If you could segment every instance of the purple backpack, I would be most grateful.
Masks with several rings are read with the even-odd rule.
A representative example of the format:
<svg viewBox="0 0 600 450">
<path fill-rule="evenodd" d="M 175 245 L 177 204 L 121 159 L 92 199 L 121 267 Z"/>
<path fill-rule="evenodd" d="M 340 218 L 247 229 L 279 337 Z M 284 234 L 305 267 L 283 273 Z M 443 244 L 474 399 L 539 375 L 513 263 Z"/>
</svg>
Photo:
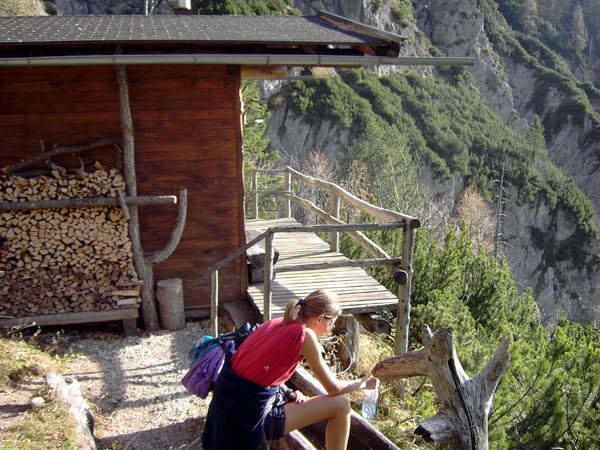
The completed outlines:
<svg viewBox="0 0 600 450">
<path fill-rule="evenodd" d="M 222 343 L 216 342 L 216 345 L 208 346 L 204 351 L 199 354 L 182 380 L 182 382 L 189 392 L 202 398 L 206 398 L 209 392 L 214 388 L 214 384 L 225 362 L 226 352 L 232 354 L 235 348 L 233 340 L 229 340 Z M 210 341 L 217 341 L 219 340 L 214 338 Z"/>
<path fill-rule="evenodd" d="M 181 381 L 189 392 L 202 398 L 206 398 L 209 392 L 213 390 L 214 385 L 223 366 L 227 358 L 230 358 L 246 337 L 258 327 L 258 325 L 251 326 L 246 323 L 242 328 L 236 331 L 220 335 L 216 338 L 209 336 L 205 336 L 198 341 L 192 348 L 190 352 L 190 358 L 192 361 L 190 368 Z"/>
</svg>

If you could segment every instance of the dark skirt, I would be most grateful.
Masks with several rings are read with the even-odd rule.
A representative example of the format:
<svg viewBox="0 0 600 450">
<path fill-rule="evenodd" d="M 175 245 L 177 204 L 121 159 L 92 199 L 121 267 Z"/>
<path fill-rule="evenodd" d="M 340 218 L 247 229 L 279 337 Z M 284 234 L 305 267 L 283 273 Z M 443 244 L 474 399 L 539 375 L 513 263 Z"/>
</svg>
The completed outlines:
<svg viewBox="0 0 600 450">
<path fill-rule="evenodd" d="M 243 378 L 232 372 L 229 366 L 225 364 L 216 382 L 212 400 L 210 404 L 202 438 L 204 450 L 261 450 L 268 449 L 264 430 L 265 418 L 272 408 L 278 391 L 278 387 L 263 387 Z"/>
</svg>

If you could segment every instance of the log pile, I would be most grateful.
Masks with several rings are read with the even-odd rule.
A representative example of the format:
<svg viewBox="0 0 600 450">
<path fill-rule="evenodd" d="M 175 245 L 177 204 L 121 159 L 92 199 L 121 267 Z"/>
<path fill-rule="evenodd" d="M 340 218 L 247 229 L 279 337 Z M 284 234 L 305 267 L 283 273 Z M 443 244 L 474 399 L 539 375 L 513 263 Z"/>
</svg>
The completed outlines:
<svg viewBox="0 0 600 450">
<path fill-rule="evenodd" d="M 133 267 L 131 245 L 128 235 L 128 223 L 120 207 L 105 207 L 44 209 L 0 211 L 0 273 L 4 272 L 0 279 L 0 315 L 21 317 L 59 313 L 108 310 L 136 306 L 139 299 L 140 283 Z M 121 174 L 116 170 L 107 170 L 98 163 L 89 174 L 80 169 L 69 175 L 64 168 L 55 168 L 50 176 L 45 175 L 29 178 L 14 176 L 0 176 L 0 202 L 33 202 L 41 200 L 54 200 L 116 197 L 125 190 L 125 183 Z"/>
</svg>

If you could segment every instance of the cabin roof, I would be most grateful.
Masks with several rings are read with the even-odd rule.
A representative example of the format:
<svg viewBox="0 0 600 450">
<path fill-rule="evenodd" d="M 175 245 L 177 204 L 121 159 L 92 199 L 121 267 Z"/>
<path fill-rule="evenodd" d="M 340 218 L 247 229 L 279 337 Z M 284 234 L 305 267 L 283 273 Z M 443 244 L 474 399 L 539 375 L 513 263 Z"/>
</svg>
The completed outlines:
<svg viewBox="0 0 600 450">
<path fill-rule="evenodd" d="M 359 45 L 384 46 L 390 44 L 389 40 L 376 36 L 369 32 L 369 27 L 349 27 L 322 16 L 244 16 L 188 15 L 114 16 L 47 16 L 25 17 L 0 17 L 0 45 L 30 44 L 103 43 L 123 44 L 138 43 L 200 43 L 264 44 L 269 43 L 318 45 L 319 44 L 338 45 Z"/>
</svg>

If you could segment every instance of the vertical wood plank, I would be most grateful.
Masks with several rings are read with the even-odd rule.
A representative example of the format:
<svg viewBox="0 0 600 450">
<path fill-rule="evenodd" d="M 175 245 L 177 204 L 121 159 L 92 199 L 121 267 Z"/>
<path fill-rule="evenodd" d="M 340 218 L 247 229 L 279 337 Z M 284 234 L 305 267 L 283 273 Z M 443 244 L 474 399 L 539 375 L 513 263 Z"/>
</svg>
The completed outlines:
<svg viewBox="0 0 600 450">
<path fill-rule="evenodd" d="M 330 191 L 330 215 L 339 220 L 340 210 L 340 197 L 334 193 Z M 331 251 L 335 252 L 339 252 L 339 232 L 330 232 L 329 235 L 330 247 Z"/>
<path fill-rule="evenodd" d="M 291 174 L 287 169 L 284 173 L 284 190 L 287 192 L 291 192 Z M 291 201 L 288 197 L 283 200 L 284 202 L 284 218 L 291 218 Z"/>
<path fill-rule="evenodd" d="M 253 203 L 254 207 L 254 218 L 256 221 L 259 217 L 258 191 L 258 171 L 253 169 L 252 174 L 252 188 L 254 192 L 254 199 Z"/>
<path fill-rule="evenodd" d="M 410 303 L 412 276 L 412 261 L 414 242 L 414 231 L 408 225 L 405 230 L 402 245 L 402 257 L 403 267 L 407 274 L 407 280 L 405 284 L 399 285 L 398 292 L 399 299 L 397 313 L 397 323 L 395 347 L 395 355 L 399 355 L 407 352 L 408 346 L 408 335 L 410 320 L 410 311 L 411 307 Z"/>
<path fill-rule="evenodd" d="M 211 315 L 210 319 L 211 329 L 211 335 L 214 337 L 218 336 L 219 331 L 218 326 L 218 318 L 219 296 L 219 274 L 218 270 L 211 274 Z"/>
<path fill-rule="evenodd" d="M 264 322 L 271 319 L 272 284 L 273 274 L 273 267 L 274 251 L 273 244 L 274 234 L 270 233 L 265 239 L 265 252 L 264 275 Z"/>
</svg>

